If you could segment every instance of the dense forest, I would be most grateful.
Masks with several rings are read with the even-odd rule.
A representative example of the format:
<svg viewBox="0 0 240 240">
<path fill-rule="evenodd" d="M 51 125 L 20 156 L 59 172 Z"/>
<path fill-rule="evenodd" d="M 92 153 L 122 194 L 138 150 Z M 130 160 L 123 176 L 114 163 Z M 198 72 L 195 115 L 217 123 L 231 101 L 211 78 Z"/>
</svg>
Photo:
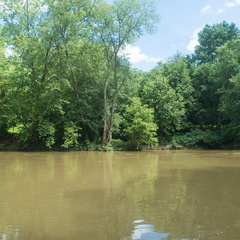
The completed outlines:
<svg viewBox="0 0 240 240">
<path fill-rule="evenodd" d="M 141 35 L 154 33 L 160 17 L 156 14 L 153 2 L 145 0 L 116 0 L 112 5 L 103 0 L 67 0 L 63 1 L 53 0 L 2 0 L 0 4 L 0 126 L 0 150 L 44 150 L 48 149 L 67 150 L 134 150 L 146 146 L 154 147 L 168 145 L 174 148 L 180 146 L 188 148 L 202 147 L 207 148 L 239 148 L 240 142 L 240 31 L 234 23 L 223 22 L 205 26 L 198 35 L 199 44 L 192 55 L 184 55 L 177 53 L 165 62 L 160 62 L 149 73 L 132 68 L 127 56 L 122 51 L 127 44 L 133 44 Z"/>
</svg>

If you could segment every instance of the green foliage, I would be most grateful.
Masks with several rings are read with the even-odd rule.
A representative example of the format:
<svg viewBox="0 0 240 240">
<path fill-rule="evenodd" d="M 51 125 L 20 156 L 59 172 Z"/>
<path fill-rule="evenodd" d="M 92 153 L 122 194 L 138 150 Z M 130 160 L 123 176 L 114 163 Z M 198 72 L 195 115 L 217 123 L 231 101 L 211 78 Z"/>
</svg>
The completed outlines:
<svg viewBox="0 0 240 240">
<path fill-rule="evenodd" d="M 113 139 L 111 143 L 111 144 L 113 148 L 113 150 L 118 151 L 123 151 L 127 149 L 127 143 L 120 139 Z"/>
<path fill-rule="evenodd" d="M 219 97 L 217 94 L 217 88 L 216 79 L 214 75 L 213 66 L 209 63 L 202 63 L 201 65 L 197 66 L 194 72 L 193 77 L 193 86 L 195 90 L 194 92 L 195 102 L 191 110 L 192 110 L 190 117 L 191 123 L 199 125 L 213 125 L 211 126 L 217 125 L 219 113 L 218 114 Z"/>
<path fill-rule="evenodd" d="M 240 40 L 233 40 L 235 41 L 230 41 L 218 49 L 218 61 L 215 65 L 215 76 L 217 80 L 216 84 L 218 88 L 217 92 L 220 100 L 218 109 L 221 116 L 222 121 L 221 123 L 226 125 L 230 129 L 231 135 L 235 140 L 233 141 L 238 142 L 240 138 L 240 127 L 239 120 L 240 122 L 239 113 L 240 109 L 239 107 L 240 97 L 239 99 L 240 81 L 240 71 L 239 67 L 240 59 Z"/>
<path fill-rule="evenodd" d="M 128 141 L 128 148 L 131 150 L 140 150 L 142 145 L 145 145 L 156 146 L 157 142 L 158 142 L 156 136 L 157 126 L 155 122 L 154 124 L 154 110 L 150 108 L 149 109 L 147 105 L 142 105 L 140 99 L 141 98 L 132 98 L 131 100 L 131 104 L 126 107 L 126 111 L 124 115 L 124 119 L 123 124 L 124 128 L 123 131 L 123 135 L 125 136 Z"/>
<path fill-rule="evenodd" d="M 99 130 L 99 122 L 101 118 L 96 115 L 97 111 L 101 115 L 99 95 L 99 89 L 102 85 L 101 79 L 103 68 L 102 52 L 99 43 L 90 43 L 87 32 L 91 31 L 91 21 L 86 22 L 86 13 L 89 20 L 92 16 L 90 11 L 91 7 L 90 1 L 77 1 L 57 2 L 50 0 L 38 2 L 30 0 L 28 4 L 19 2 L 12 5 L 8 1 L 4 2 L 5 12 L 2 12 L 3 28 L 1 33 L 6 44 L 10 45 L 14 50 L 14 55 L 5 60 L 10 67 L 8 72 L 1 82 L 0 88 L 4 95 L 0 100 L 3 105 L 1 122 L 9 129 L 14 129 L 17 141 L 24 146 L 38 142 L 45 142 L 46 146 L 50 147 L 57 143 L 67 148 L 77 144 L 80 129 L 85 132 L 81 135 L 96 134 Z M 44 5 L 46 11 L 41 10 Z"/>
<path fill-rule="evenodd" d="M 221 148 L 224 143 L 225 143 L 226 139 L 221 130 L 211 130 L 207 129 L 203 130 L 197 129 L 195 129 L 183 135 L 176 135 L 172 137 L 171 144 L 174 146 L 181 145 L 185 147 L 193 149 L 198 147 L 211 148 L 209 149 L 217 148 Z"/>
<path fill-rule="evenodd" d="M 92 142 L 88 140 L 85 140 L 84 143 L 81 144 L 79 148 L 79 149 L 87 151 L 102 151 L 102 147 L 101 145 L 96 143 L 97 142 Z"/>
<path fill-rule="evenodd" d="M 102 146 L 101 150 L 104 151 L 108 152 L 112 152 L 114 150 L 112 145 L 110 142 L 108 143 L 104 146 Z"/>
<path fill-rule="evenodd" d="M 79 134 L 79 130 L 81 130 L 81 128 L 77 126 L 71 121 L 67 121 L 64 126 L 64 135 L 63 140 L 64 138 L 64 143 L 61 145 L 63 148 L 76 147 L 79 145 L 78 140 L 78 139 L 81 135 Z"/>
<path fill-rule="evenodd" d="M 227 42 L 236 39 L 238 39 L 240 35 L 240 31 L 239 30 L 234 23 L 229 24 L 225 21 L 223 21 L 223 22 L 219 24 L 215 24 L 211 26 L 207 24 L 199 34 L 199 44 L 196 48 L 195 53 L 195 58 L 199 63 L 214 62 L 216 61 L 217 53 L 217 48 L 223 45 Z"/>
<path fill-rule="evenodd" d="M 216 83 L 218 87 L 219 93 L 223 93 L 227 90 L 232 88 L 233 85 L 230 79 L 238 74 L 239 74 L 240 53 L 240 40 L 233 40 L 235 41 L 230 41 L 218 49 L 218 61 L 215 65 L 214 72 L 215 70 L 215 76 L 217 79 L 217 83 Z"/>
<path fill-rule="evenodd" d="M 177 131 L 186 127 L 187 123 L 188 110 L 192 106 L 193 102 L 193 98 L 192 96 L 193 92 L 192 81 L 190 77 L 190 72 L 188 68 L 184 58 L 180 57 L 177 57 L 167 63 L 159 65 L 159 67 L 155 69 L 150 72 L 143 87 L 141 92 L 141 96 L 144 102 L 154 109 L 155 115 L 155 119 L 158 125 L 159 129 L 159 135 L 166 135 L 171 134 Z"/>
<path fill-rule="evenodd" d="M 95 22 L 94 21 L 95 31 L 93 31 L 94 37 L 100 42 L 103 49 L 106 67 L 103 91 L 103 130 L 102 145 L 105 146 L 112 141 L 115 111 L 119 94 L 128 79 L 129 64 L 126 58 L 121 52 L 127 44 L 132 43 L 145 33 L 151 33 L 155 30 L 155 25 L 159 18 L 156 12 L 154 1 L 142 0 L 135 0 L 131 1 L 125 0 L 117 0 L 112 4 L 106 4 L 104 1 L 97 6 Z"/>
<path fill-rule="evenodd" d="M 46 146 L 50 148 L 51 148 L 52 144 L 53 146 L 55 142 L 54 134 L 55 136 L 56 129 L 55 125 L 48 121 L 44 120 L 40 122 L 38 128 L 38 132 L 40 136 L 44 141 Z"/>
<path fill-rule="evenodd" d="M 3 0 L 0 15 L 1 22 L 0 45 L 0 126 L 1 147 L 10 140 L 15 143 L 15 149 L 22 150 L 35 148 L 99 150 L 109 151 L 113 150 L 140 149 L 142 145 L 156 146 L 158 138 L 163 139 L 172 138 L 172 145 L 181 144 L 188 147 L 200 145 L 213 148 L 229 142 L 240 143 L 239 107 L 240 75 L 239 69 L 240 51 L 239 29 L 233 24 L 222 23 L 211 26 L 206 25 L 199 34 L 199 43 L 194 54 L 186 57 L 177 54 L 165 63 L 158 63 L 157 67 L 148 73 L 131 69 L 127 58 L 122 51 L 127 44 L 131 44 L 143 34 L 154 32 L 158 18 L 153 0 L 116 0 L 112 5 L 104 1 L 78 0 L 59 1 L 51 0 L 11 1 Z M 6 54 L 7 49 L 11 54 Z"/>
<path fill-rule="evenodd" d="M 183 101 L 183 97 L 176 95 L 176 91 L 171 87 L 167 78 L 159 76 L 156 76 L 153 80 L 149 80 L 145 85 L 142 92 L 142 97 L 145 103 L 146 103 L 155 110 L 155 118 L 158 125 L 160 134 L 169 134 L 174 132 L 178 129 L 181 129 L 183 118 L 184 120 L 185 111 Z"/>
<path fill-rule="evenodd" d="M 240 142 L 240 98 L 239 94 L 240 90 L 240 74 L 239 72 L 236 76 L 232 77 L 229 81 L 231 82 L 232 86 L 232 87 L 227 89 L 224 93 L 222 97 L 222 100 L 220 110 L 223 115 L 224 119 L 228 119 L 231 121 L 230 122 L 227 126 L 230 135 L 234 137 L 234 142 L 239 144 Z"/>
</svg>

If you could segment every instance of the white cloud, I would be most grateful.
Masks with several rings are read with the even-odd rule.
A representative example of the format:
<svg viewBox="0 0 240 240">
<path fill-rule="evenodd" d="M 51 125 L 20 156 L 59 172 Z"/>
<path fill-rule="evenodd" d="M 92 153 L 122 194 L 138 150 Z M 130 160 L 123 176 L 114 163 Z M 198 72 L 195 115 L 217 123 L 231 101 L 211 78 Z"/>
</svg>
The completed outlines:
<svg viewBox="0 0 240 240">
<path fill-rule="evenodd" d="M 225 3 L 225 7 L 229 7 L 227 8 L 234 7 L 240 5 L 240 0 L 235 0 L 233 1 L 226 1 Z"/>
<path fill-rule="evenodd" d="M 4 46 L 0 49 L 0 53 L 1 52 L 6 56 L 4 57 L 8 57 L 16 55 L 16 54 L 13 49 L 13 45 L 9 45 L 5 44 L 5 46 Z"/>
<path fill-rule="evenodd" d="M 6 48 L 4 52 L 4 55 L 7 57 L 14 56 L 15 54 L 15 53 L 12 49 L 8 48 Z"/>
<path fill-rule="evenodd" d="M 221 14 L 225 12 L 227 10 L 223 9 L 218 9 L 217 12 L 219 14 Z"/>
<path fill-rule="evenodd" d="M 197 28 L 194 32 L 192 36 L 191 35 L 191 39 L 188 45 L 187 46 L 187 50 L 191 52 L 194 52 L 196 46 L 199 44 L 198 39 L 198 34 L 201 29 L 202 28 Z"/>
<path fill-rule="evenodd" d="M 212 6 L 208 4 L 203 8 L 201 9 L 201 13 L 204 14 L 208 12 L 212 7 Z"/>
<path fill-rule="evenodd" d="M 150 57 L 141 52 L 141 51 L 140 47 L 128 44 L 127 44 L 125 48 L 124 49 L 120 51 L 120 56 L 124 56 L 128 58 L 131 63 L 146 62 L 155 62 L 155 63 L 160 61 L 162 59 L 158 58 Z"/>
<path fill-rule="evenodd" d="M 226 1 L 225 6 L 229 8 L 231 7 L 234 7 L 235 5 L 235 3 L 233 2 L 227 2 Z"/>
<path fill-rule="evenodd" d="M 191 52 L 194 52 L 196 46 L 199 44 L 198 40 L 193 39 L 191 40 L 190 40 L 189 44 L 187 46 L 187 50 Z"/>
<path fill-rule="evenodd" d="M 218 9 L 214 8 L 217 6 L 213 6 L 209 4 L 208 4 L 204 7 L 201 9 L 201 13 L 204 14 L 220 14 L 225 13 L 228 8 L 232 8 L 235 7 L 240 6 L 240 0 L 226 0 L 223 7 Z"/>
</svg>

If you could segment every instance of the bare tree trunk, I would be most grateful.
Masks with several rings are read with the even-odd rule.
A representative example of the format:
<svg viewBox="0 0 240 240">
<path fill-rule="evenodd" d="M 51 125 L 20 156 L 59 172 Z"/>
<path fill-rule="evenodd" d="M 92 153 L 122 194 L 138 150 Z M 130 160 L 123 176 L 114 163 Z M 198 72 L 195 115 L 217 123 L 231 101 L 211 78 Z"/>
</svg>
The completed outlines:
<svg viewBox="0 0 240 240">
<path fill-rule="evenodd" d="M 108 115 L 107 112 L 108 111 L 107 108 L 107 89 L 109 80 L 110 70 L 110 62 L 108 59 L 107 73 L 105 81 L 104 90 L 104 109 L 103 124 L 104 122 L 103 134 L 102 145 L 105 146 L 108 142 L 108 132 L 109 132 L 107 116 Z"/>
<path fill-rule="evenodd" d="M 111 106 L 111 113 L 109 123 L 108 135 L 107 142 L 111 142 L 112 140 L 112 133 L 114 121 L 114 116 L 115 108 L 118 92 L 118 81 L 116 84 L 116 86 L 115 91 Z M 114 80 L 117 81 L 117 58 L 117 53 L 115 53 L 114 56 Z"/>
<path fill-rule="evenodd" d="M 104 112 L 103 121 L 104 125 L 103 132 L 103 136 L 102 145 L 105 146 L 106 146 L 107 142 L 108 125 L 107 120 L 107 95 L 106 91 L 107 93 L 108 78 L 107 76 L 104 87 Z"/>
<path fill-rule="evenodd" d="M 106 121 L 106 134 L 104 135 L 105 139 L 105 144 L 104 146 L 108 143 L 112 141 L 112 135 L 114 123 L 114 116 L 116 105 L 116 103 L 119 92 L 124 84 L 126 79 L 126 75 L 125 77 L 124 75 L 121 83 L 119 86 L 119 82 L 117 78 L 118 77 L 117 74 L 117 51 L 114 55 L 114 70 L 113 68 L 114 74 L 114 80 L 116 81 L 116 85 L 114 95 L 112 100 L 110 116 L 109 122 Z M 104 130 L 105 128 L 105 121 L 104 123 Z M 105 97 L 104 95 L 104 99 L 105 101 Z M 104 107 L 105 109 L 105 105 L 104 103 Z M 106 101 L 105 103 L 107 103 Z"/>
</svg>

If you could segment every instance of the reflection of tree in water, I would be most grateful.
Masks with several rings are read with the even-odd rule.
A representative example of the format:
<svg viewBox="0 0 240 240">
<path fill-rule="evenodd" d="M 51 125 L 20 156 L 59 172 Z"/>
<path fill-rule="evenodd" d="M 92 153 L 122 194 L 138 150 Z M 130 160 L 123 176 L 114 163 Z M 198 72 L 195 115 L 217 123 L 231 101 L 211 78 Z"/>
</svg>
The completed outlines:
<svg viewBox="0 0 240 240">
<path fill-rule="evenodd" d="M 238 239 L 240 235 L 239 221 L 240 211 L 238 207 L 240 200 L 239 183 L 240 168 L 223 168 L 209 170 L 180 170 L 169 171 L 168 176 L 163 177 L 159 176 L 155 181 L 155 192 L 153 198 L 144 200 L 141 204 L 143 215 L 149 222 L 154 223 L 157 231 L 169 233 L 169 236 L 165 239 L 196 239 L 200 240 L 211 239 L 223 240 L 231 238 Z"/>
<path fill-rule="evenodd" d="M 44 239 L 53 240 L 77 239 L 98 240 L 152 240 L 156 239 L 169 240 L 183 239 L 194 240 L 216 240 L 239 239 L 240 233 L 240 211 L 239 207 L 240 197 L 239 187 L 240 183 L 240 168 L 194 168 L 190 168 L 188 164 L 173 163 L 171 159 L 159 161 L 159 155 L 140 153 L 116 153 L 112 154 L 96 153 L 91 153 L 91 157 L 86 153 L 61 153 L 52 155 L 44 154 L 44 161 L 35 159 L 33 164 L 32 158 L 25 160 L 26 156 L 20 161 L 12 160 L 7 164 L 2 164 L 0 171 L 2 179 L 7 179 L 0 186 L 1 197 L 0 240 L 16 239 L 21 240 L 29 239 L 40 240 Z M 18 226 L 21 220 L 21 227 L 17 238 L 13 226 Z"/>
</svg>

